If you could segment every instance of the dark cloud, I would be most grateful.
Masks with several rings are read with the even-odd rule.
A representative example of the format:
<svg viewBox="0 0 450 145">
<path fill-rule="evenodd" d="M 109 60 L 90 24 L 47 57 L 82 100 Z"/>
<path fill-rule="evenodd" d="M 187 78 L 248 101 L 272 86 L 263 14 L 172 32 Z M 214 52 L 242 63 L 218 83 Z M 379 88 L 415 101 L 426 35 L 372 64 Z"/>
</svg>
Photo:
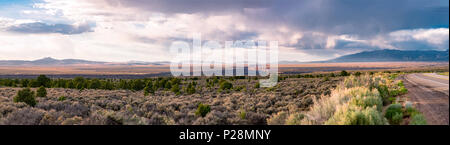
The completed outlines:
<svg viewBox="0 0 450 145">
<path fill-rule="evenodd" d="M 389 32 L 401 29 L 428 28 L 439 25 L 448 27 L 449 17 L 448 1 L 446 3 L 441 0 L 379 0 L 366 1 L 344 0 L 314 0 L 308 1 L 286 0 L 285 1 L 276 3 L 270 7 L 270 15 L 272 19 L 280 17 L 280 21 L 282 21 L 305 30 L 318 31 L 326 33 L 339 34 L 357 34 L 363 36 L 369 36 L 376 34 Z"/>
<path fill-rule="evenodd" d="M 58 33 L 68 35 L 79 34 L 87 32 L 92 32 L 92 26 L 88 24 L 77 25 L 59 24 L 48 24 L 39 22 L 36 22 L 32 23 L 26 23 L 15 26 L 10 26 L 12 27 L 7 28 L 7 30 L 12 32 L 27 33 Z"/>
<path fill-rule="evenodd" d="M 124 6 L 137 7 L 145 10 L 162 12 L 167 14 L 176 13 L 201 13 L 205 14 L 216 13 L 241 13 L 248 16 L 248 19 L 258 21 L 262 23 L 277 23 L 286 24 L 303 30 L 316 31 L 327 33 L 340 34 L 357 34 L 363 36 L 369 36 L 380 33 L 386 33 L 401 29 L 448 27 L 449 23 L 449 7 L 448 0 L 372 0 L 368 1 L 364 0 L 219 0 L 221 1 L 213 0 L 111 0 L 110 4 Z M 262 8 L 265 10 L 263 14 L 246 13 L 245 8 Z"/>
<path fill-rule="evenodd" d="M 245 8 L 258 8 L 265 7 L 269 6 L 272 1 L 270 0 L 109 0 L 109 4 L 115 6 L 128 6 L 140 8 L 145 10 L 162 12 L 167 14 L 178 13 L 215 13 L 235 11 L 241 11 Z"/>
</svg>

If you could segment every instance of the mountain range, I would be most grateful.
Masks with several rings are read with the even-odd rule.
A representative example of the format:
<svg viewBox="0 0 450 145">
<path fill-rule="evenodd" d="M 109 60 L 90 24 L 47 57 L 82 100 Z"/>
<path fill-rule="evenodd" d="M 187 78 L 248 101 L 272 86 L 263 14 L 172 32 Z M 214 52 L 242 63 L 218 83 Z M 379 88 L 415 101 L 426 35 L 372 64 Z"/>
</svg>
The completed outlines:
<svg viewBox="0 0 450 145">
<path fill-rule="evenodd" d="M 132 61 L 120 63 L 107 62 L 99 61 L 93 61 L 78 59 L 56 59 L 49 57 L 31 61 L 23 60 L 0 60 L 0 65 L 7 66 L 29 65 L 34 66 L 58 65 L 83 65 L 87 64 L 112 65 L 160 65 L 169 64 L 169 62 L 163 62 L 165 61 L 159 62 L 152 62 Z"/>
<path fill-rule="evenodd" d="M 421 62 L 449 62 L 449 50 L 444 51 L 426 50 L 428 51 L 412 50 L 397 50 L 383 49 L 385 50 L 366 51 L 358 53 L 343 56 L 333 59 L 324 62 L 406 62 L 410 61 Z"/>
<path fill-rule="evenodd" d="M 407 51 L 399 50 L 395 50 L 383 49 L 385 50 L 366 51 L 358 53 L 343 56 L 330 60 L 317 62 L 319 63 L 342 62 L 406 62 L 411 61 L 436 62 L 449 62 L 449 50 L 443 51 L 438 51 L 430 50 L 426 51 L 412 50 Z M 121 63 L 117 63 L 98 61 L 93 61 L 78 59 L 56 59 L 49 57 L 32 61 L 22 60 L 0 60 L 0 66 L 14 66 L 27 65 L 36 66 L 59 65 L 80 65 L 88 64 L 111 65 L 161 65 L 170 64 L 170 62 L 163 61 L 159 62 L 132 61 Z M 306 62 L 288 61 L 282 61 L 278 64 L 300 64 Z"/>
</svg>

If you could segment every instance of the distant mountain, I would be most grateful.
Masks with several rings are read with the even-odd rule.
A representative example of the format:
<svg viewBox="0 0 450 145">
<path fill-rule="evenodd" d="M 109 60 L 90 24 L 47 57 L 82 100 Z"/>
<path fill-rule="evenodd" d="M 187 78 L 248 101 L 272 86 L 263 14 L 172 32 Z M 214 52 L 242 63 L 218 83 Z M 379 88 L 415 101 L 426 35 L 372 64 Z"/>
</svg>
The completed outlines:
<svg viewBox="0 0 450 145">
<path fill-rule="evenodd" d="M 281 61 L 277 64 L 302 64 L 306 62 L 292 61 Z"/>
<path fill-rule="evenodd" d="M 139 61 L 130 61 L 125 64 L 130 65 L 163 65 L 170 64 L 170 62 L 166 61 L 151 62 Z"/>
<path fill-rule="evenodd" d="M 432 51 L 434 50 L 427 51 L 413 50 L 409 51 L 395 50 L 384 49 L 386 50 L 367 51 L 349 55 L 347 55 L 330 60 L 324 62 L 388 62 L 413 61 L 436 62 L 442 62 L 449 61 L 449 50 L 443 51 Z"/>
<path fill-rule="evenodd" d="M 32 61 L 18 60 L 0 60 L 0 65 L 3 66 L 18 66 L 22 65 L 41 66 L 64 65 L 74 65 L 93 64 L 114 65 L 163 65 L 169 63 L 167 62 L 140 62 L 132 61 L 134 62 L 116 63 L 97 61 L 92 61 L 77 59 L 61 59 L 63 60 L 56 59 L 49 57 L 45 57 L 47 58 L 44 58 Z"/>
<path fill-rule="evenodd" d="M 90 61 L 78 59 L 64 59 L 60 60 L 49 57 L 47 57 L 45 58 L 32 61 L 18 60 L 0 60 L 0 65 L 16 66 L 17 65 L 64 65 L 83 64 L 104 64 L 107 62 Z"/>
</svg>

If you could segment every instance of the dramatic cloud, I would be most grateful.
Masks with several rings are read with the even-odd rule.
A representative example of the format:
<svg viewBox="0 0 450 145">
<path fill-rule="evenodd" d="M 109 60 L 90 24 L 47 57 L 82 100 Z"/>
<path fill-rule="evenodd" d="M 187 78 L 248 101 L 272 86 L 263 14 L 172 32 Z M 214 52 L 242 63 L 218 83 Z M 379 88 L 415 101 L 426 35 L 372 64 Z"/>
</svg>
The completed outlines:
<svg viewBox="0 0 450 145">
<path fill-rule="evenodd" d="M 329 59 L 343 55 L 362 51 L 382 49 L 432 50 L 443 50 L 448 49 L 449 0 L 387 0 L 365 1 L 335 0 L 186 0 L 41 0 L 17 6 L 13 9 L 7 6 L 0 6 L 0 39 L 0 57 L 4 59 L 26 57 L 23 59 L 32 59 L 49 56 L 59 58 L 77 58 L 108 61 L 126 61 L 131 60 L 154 61 L 161 61 L 170 60 L 168 48 L 173 41 L 192 41 L 193 33 L 201 33 L 203 42 L 210 40 L 215 40 L 219 42 L 241 40 L 256 40 L 279 41 L 280 47 L 280 60 L 312 61 Z M 28 54 L 20 52 L 29 52 L 30 48 L 36 52 Z M 26 37 L 27 41 L 21 40 Z"/>
<path fill-rule="evenodd" d="M 348 34 L 346 33 L 371 35 L 379 33 L 387 33 L 395 30 L 417 28 L 426 28 L 436 26 L 448 27 L 449 17 L 448 0 L 394 0 L 357 1 L 339 0 L 245 0 L 241 1 L 237 0 L 213 1 L 209 0 L 191 0 L 187 1 L 179 0 L 106 0 L 108 5 L 119 7 L 119 6 L 134 7 L 149 11 L 167 13 L 196 13 L 209 14 L 240 13 L 246 15 L 251 20 L 257 20 L 263 23 L 283 23 L 306 30 L 311 30 L 337 34 Z"/>
</svg>

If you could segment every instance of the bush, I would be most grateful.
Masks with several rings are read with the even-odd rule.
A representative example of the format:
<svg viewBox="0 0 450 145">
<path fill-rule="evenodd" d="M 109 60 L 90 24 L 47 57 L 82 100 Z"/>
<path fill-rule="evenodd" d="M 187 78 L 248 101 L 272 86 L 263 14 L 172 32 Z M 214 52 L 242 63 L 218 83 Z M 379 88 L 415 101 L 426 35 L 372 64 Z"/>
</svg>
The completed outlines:
<svg viewBox="0 0 450 145">
<path fill-rule="evenodd" d="M 200 103 L 198 106 L 198 107 L 195 113 L 197 116 L 205 117 L 211 110 L 210 106 L 205 104 Z"/>
<path fill-rule="evenodd" d="M 377 87 L 377 91 L 378 90 L 381 97 L 384 98 L 388 98 L 389 97 L 389 93 L 388 89 L 386 85 L 380 85 Z"/>
<path fill-rule="evenodd" d="M 407 111 L 411 109 L 413 109 L 413 105 L 412 102 L 408 101 L 406 101 L 405 104 L 405 108 Z"/>
<path fill-rule="evenodd" d="M 376 108 L 367 108 L 363 109 L 360 107 L 348 106 L 344 106 L 339 110 L 324 124 L 329 125 L 383 125 L 387 124 L 387 122 L 377 110 Z"/>
<path fill-rule="evenodd" d="M 140 91 L 140 90 L 144 89 L 145 85 L 146 85 L 142 80 L 138 79 L 136 80 L 134 80 L 131 85 L 132 90 L 136 91 Z"/>
<path fill-rule="evenodd" d="M 409 91 L 403 86 L 401 88 L 400 86 L 399 93 L 400 94 L 405 94 Z"/>
<path fill-rule="evenodd" d="M 96 79 L 93 79 L 90 83 L 88 87 L 90 89 L 99 89 L 101 87 L 101 83 L 100 80 Z"/>
<path fill-rule="evenodd" d="M 144 95 L 147 96 L 150 94 L 154 94 L 155 93 L 155 89 L 153 85 L 153 83 L 154 82 L 150 81 L 146 84 L 146 87 L 144 89 Z"/>
<path fill-rule="evenodd" d="M 400 104 L 392 104 L 390 105 L 389 105 L 386 111 L 385 116 L 390 122 L 391 124 L 395 124 L 396 123 L 395 121 L 397 120 L 393 120 L 394 116 L 400 114 L 404 115 L 402 113 L 402 105 Z"/>
<path fill-rule="evenodd" d="M 405 114 L 403 115 L 411 117 L 415 115 L 416 114 L 420 114 L 420 112 L 418 111 L 413 107 L 411 102 L 406 102 L 405 105 Z"/>
<path fill-rule="evenodd" d="M 224 81 L 220 83 L 220 90 L 229 90 L 233 88 L 233 86 L 230 82 L 226 81 Z"/>
<path fill-rule="evenodd" d="M 377 109 L 377 110 L 381 112 L 382 111 L 383 103 L 381 97 L 380 97 L 377 95 L 369 96 L 369 94 L 366 94 L 368 95 L 363 97 L 359 96 L 356 97 L 351 100 L 351 104 L 359 106 L 364 108 L 373 107 L 375 106 Z"/>
<path fill-rule="evenodd" d="M 181 94 L 180 93 L 180 88 L 179 84 L 172 84 L 171 89 L 171 91 L 175 93 L 177 95 Z"/>
<path fill-rule="evenodd" d="M 427 122 L 425 118 L 422 114 L 416 114 L 411 117 L 411 122 L 410 120 L 409 125 L 427 125 Z"/>
<path fill-rule="evenodd" d="M 46 97 L 47 96 L 47 92 L 44 86 L 41 86 L 37 91 L 37 97 Z"/>
<path fill-rule="evenodd" d="M 64 96 L 60 96 L 58 99 L 58 101 L 62 101 L 66 100 L 66 97 Z"/>
<path fill-rule="evenodd" d="M 386 105 L 391 104 L 392 102 L 392 101 L 388 99 L 390 98 L 389 91 L 386 85 L 379 85 L 377 88 L 378 91 L 383 101 L 383 104 Z"/>
<path fill-rule="evenodd" d="M 51 79 L 47 77 L 44 75 L 40 75 L 39 77 L 38 75 L 37 81 L 35 85 L 38 85 L 36 86 L 32 86 L 35 87 L 43 86 L 46 87 L 50 87 L 50 85 Z"/>
<path fill-rule="evenodd" d="M 400 125 L 403 120 L 403 113 L 399 112 L 401 113 L 395 113 L 391 120 L 391 124 L 396 125 Z"/>
<path fill-rule="evenodd" d="M 260 88 L 260 83 L 258 81 L 255 85 L 255 88 Z"/>
<path fill-rule="evenodd" d="M 349 76 L 349 73 L 347 71 L 343 70 L 340 72 L 340 76 Z"/>
<path fill-rule="evenodd" d="M 356 72 L 354 75 L 358 77 L 359 76 L 363 73 L 359 72 Z"/>
<path fill-rule="evenodd" d="M 247 114 L 245 110 L 241 110 L 239 114 L 240 118 L 242 119 L 246 119 L 246 114 Z"/>
<path fill-rule="evenodd" d="M 23 102 L 31 106 L 35 106 L 36 105 L 35 94 L 31 89 L 27 88 L 25 89 L 21 89 L 23 90 L 18 91 L 17 96 L 16 95 L 13 99 L 13 101 L 17 103 L 18 102 Z"/>
<path fill-rule="evenodd" d="M 195 93 L 196 92 L 195 85 L 194 87 L 193 83 L 189 83 L 185 91 L 188 92 L 186 93 L 190 95 Z"/>
<path fill-rule="evenodd" d="M 396 101 L 398 99 L 394 97 L 390 97 L 387 99 L 389 103 L 392 103 Z"/>
</svg>

